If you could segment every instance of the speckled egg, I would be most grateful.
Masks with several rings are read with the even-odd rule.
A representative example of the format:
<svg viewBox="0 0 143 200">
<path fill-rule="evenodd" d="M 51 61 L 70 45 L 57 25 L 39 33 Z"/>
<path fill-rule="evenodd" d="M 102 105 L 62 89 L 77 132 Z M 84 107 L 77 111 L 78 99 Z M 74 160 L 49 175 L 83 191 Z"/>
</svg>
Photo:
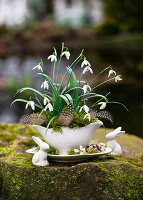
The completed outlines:
<svg viewBox="0 0 143 200">
<path fill-rule="evenodd" d="M 103 143 L 96 144 L 92 143 L 91 143 L 85 147 L 86 152 L 89 153 L 95 153 L 105 151 L 106 147 L 107 146 Z"/>
<path fill-rule="evenodd" d="M 91 150 L 98 151 L 98 148 L 96 144 L 92 143 L 91 143 L 85 147 L 86 152 L 89 152 Z"/>
<path fill-rule="evenodd" d="M 99 151 L 103 152 L 101 151 L 105 151 L 106 147 L 107 146 L 103 143 L 99 143 L 98 145 L 97 143 L 97 149 L 98 147 Z"/>
</svg>

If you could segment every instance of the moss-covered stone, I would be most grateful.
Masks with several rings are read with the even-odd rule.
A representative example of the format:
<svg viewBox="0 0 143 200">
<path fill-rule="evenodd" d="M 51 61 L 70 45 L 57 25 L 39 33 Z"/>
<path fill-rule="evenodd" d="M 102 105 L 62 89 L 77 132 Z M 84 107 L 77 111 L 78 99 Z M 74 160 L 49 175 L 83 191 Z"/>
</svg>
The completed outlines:
<svg viewBox="0 0 143 200">
<path fill-rule="evenodd" d="M 51 199 L 55 200 L 60 199 L 77 199 L 86 200 L 90 198 L 97 199 L 137 199 L 143 199 L 143 162 L 141 162 L 141 166 L 137 166 L 133 163 L 139 161 L 137 160 L 131 159 L 131 163 L 127 161 L 131 158 L 122 156 L 115 160 L 110 157 L 104 159 L 96 160 L 88 162 L 76 164 L 75 163 L 68 165 L 59 164 L 54 166 L 54 164 L 46 167 L 38 167 L 32 166 L 30 162 L 25 164 L 24 161 L 29 158 L 10 157 L 5 159 L 1 159 L 0 163 L 1 175 L 1 181 L 2 189 L 1 187 L 2 197 L 6 196 L 10 199 L 40 199 L 42 200 Z"/>
<path fill-rule="evenodd" d="M 34 129 L 25 126 L 9 125 L 0 125 L 0 140 L 3 145 L 0 149 L 1 153 L 0 162 L 0 200 L 8 199 L 9 200 L 19 199 L 24 200 L 26 199 L 31 200 L 41 199 L 40 200 L 56 199 L 65 200 L 70 199 L 77 200 L 85 200 L 104 199 L 108 200 L 117 199 L 135 199 L 139 200 L 143 199 L 143 163 L 139 156 L 139 158 L 126 156 L 125 153 L 121 156 L 108 156 L 100 157 L 94 160 L 88 160 L 83 163 L 71 163 L 67 164 L 57 163 L 50 163 L 50 166 L 42 167 L 34 166 L 31 161 L 32 155 L 26 154 L 25 150 L 34 146 L 35 145 L 31 139 L 31 135 L 39 135 Z M 134 154 L 140 154 L 142 150 L 143 140 L 133 136 L 126 135 L 122 136 L 123 140 L 127 139 L 127 143 L 119 141 L 125 150 L 128 155 L 129 149 L 128 143 L 137 142 L 137 143 L 131 145 L 131 149 L 134 145 Z M 100 129 L 95 135 L 94 139 L 98 142 L 104 141 L 104 130 Z M 140 148 L 135 148 L 136 144 L 141 145 Z M 10 136 L 9 140 L 6 134 Z M 4 151 L 6 152 L 1 151 L 2 147 Z M 6 144 L 5 142 L 5 138 L 6 136 Z"/>
</svg>

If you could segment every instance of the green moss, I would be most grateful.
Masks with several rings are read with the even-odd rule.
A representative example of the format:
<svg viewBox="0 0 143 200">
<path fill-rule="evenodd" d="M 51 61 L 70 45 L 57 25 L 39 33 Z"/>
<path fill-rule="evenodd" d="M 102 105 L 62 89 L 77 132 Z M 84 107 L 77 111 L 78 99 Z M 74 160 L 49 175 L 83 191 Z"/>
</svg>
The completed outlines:
<svg viewBox="0 0 143 200">
<path fill-rule="evenodd" d="M 51 161 L 49 166 L 42 167 L 34 166 L 31 161 L 33 155 L 25 153 L 26 149 L 33 147 L 32 139 L 30 141 L 31 135 L 40 135 L 34 129 L 26 126 L 18 126 L 6 125 L 0 132 L 1 135 L 7 134 L 14 135 L 15 139 L 3 144 L 4 155 L 0 158 L 0 192 L 3 196 L 7 193 L 9 199 L 53 199 L 72 199 L 72 197 L 76 197 L 80 199 L 95 199 L 95 197 L 105 200 L 118 199 L 136 199 L 138 200 L 143 199 L 143 163 L 140 159 L 123 155 L 121 156 L 110 156 L 98 157 L 97 159 L 84 161 L 83 163 L 53 163 Z M 8 131 L 14 127 L 13 133 Z M 3 189 L 1 189 L 2 184 Z"/>
<path fill-rule="evenodd" d="M 69 128 L 74 128 L 83 127 L 89 125 L 91 123 L 96 121 L 98 119 L 94 117 L 92 118 L 91 118 L 90 122 L 88 118 L 85 118 L 84 120 L 84 115 L 80 115 L 76 113 L 74 113 L 72 122 L 71 123 L 69 126 Z"/>
<path fill-rule="evenodd" d="M 103 168 L 102 171 L 103 173 L 107 174 L 107 170 Z"/>
<path fill-rule="evenodd" d="M 31 147 L 35 145 L 35 143 L 32 139 L 32 138 L 29 140 L 27 140 L 27 138 L 23 140 L 22 139 L 21 144 L 27 147 Z"/>
<path fill-rule="evenodd" d="M 51 147 L 47 150 L 47 154 L 58 155 L 59 155 L 59 153 L 55 148 Z"/>
<path fill-rule="evenodd" d="M 95 149 L 90 149 L 86 152 L 89 154 L 96 153 L 98 153 L 101 152 Z"/>
<path fill-rule="evenodd" d="M 72 155 L 79 154 L 79 152 L 76 153 L 74 150 L 74 149 L 67 151 L 68 156 L 69 155 Z"/>
<path fill-rule="evenodd" d="M 143 162 L 143 151 L 141 154 L 141 159 Z"/>
<path fill-rule="evenodd" d="M 106 188 L 107 189 L 103 190 L 103 194 L 105 194 L 105 195 L 109 193 L 108 189 Z"/>
<path fill-rule="evenodd" d="M 78 128 L 86 126 L 93 122 L 94 122 L 98 119 L 96 117 L 92 117 L 90 121 L 88 120 L 90 119 L 86 118 L 84 120 L 84 115 L 80 115 L 76 113 L 74 113 L 72 122 L 70 123 L 68 127 L 73 129 L 74 128 Z M 56 116 L 54 120 L 51 123 L 49 127 L 49 128 L 53 128 L 53 132 L 59 132 L 63 133 L 62 128 L 63 127 L 60 122 L 59 120 L 59 116 Z M 47 126 L 49 122 L 52 118 L 52 116 L 48 115 L 48 120 L 46 120 L 44 124 L 41 126 L 47 127 Z M 36 122 L 35 124 L 37 124 Z"/>
<path fill-rule="evenodd" d="M 10 153 L 10 152 L 9 148 L 4 147 L 0 147 L 0 154 L 5 155 L 9 155 Z"/>
<path fill-rule="evenodd" d="M 115 179 L 111 177 L 110 177 L 105 181 L 108 182 L 115 182 Z"/>
<path fill-rule="evenodd" d="M 60 122 L 59 121 L 59 117 L 57 116 L 52 122 L 50 126 L 50 128 L 53 128 L 53 132 L 56 131 L 54 132 L 59 132 L 63 133 L 62 129 L 61 128 L 62 126 Z"/>
<path fill-rule="evenodd" d="M 116 161 L 108 158 L 110 162 L 106 162 L 105 159 L 102 159 L 102 163 L 96 163 L 92 162 L 88 163 L 73 164 L 65 168 L 65 164 L 61 166 L 57 164 L 58 167 L 49 166 L 45 167 L 38 167 L 28 164 L 27 158 L 18 158 L 17 161 L 14 157 L 3 159 L 4 163 L 10 163 L 8 164 L 4 164 L 4 168 L 2 168 L 2 173 L 4 174 L 5 186 L 5 191 L 14 191 L 9 193 L 8 194 L 12 197 L 16 197 L 17 199 L 21 199 L 21 195 L 23 199 L 38 199 L 38 195 L 40 191 L 40 198 L 43 199 L 73 199 L 74 196 L 80 199 L 93 199 L 97 198 L 105 200 L 116 199 L 132 199 L 142 199 L 142 195 L 141 192 L 143 180 L 140 171 L 135 167 L 129 163 L 123 164 L 120 163 L 121 159 L 127 161 L 128 158 L 123 156 L 124 157 L 118 157 Z M 102 172 L 106 171 L 107 173 Z"/>
</svg>

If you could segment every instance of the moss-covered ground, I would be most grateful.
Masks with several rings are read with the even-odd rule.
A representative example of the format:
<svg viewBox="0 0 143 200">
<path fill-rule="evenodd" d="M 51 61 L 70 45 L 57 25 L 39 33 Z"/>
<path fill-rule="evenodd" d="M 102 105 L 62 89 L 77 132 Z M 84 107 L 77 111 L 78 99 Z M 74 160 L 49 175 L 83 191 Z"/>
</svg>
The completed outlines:
<svg viewBox="0 0 143 200">
<path fill-rule="evenodd" d="M 124 199 L 143 200 L 143 163 L 141 154 L 143 146 L 143 140 L 134 136 L 126 134 L 117 139 L 123 148 L 123 156 L 106 156 L 93 160 L 88 160 L 83 163 L 72 163 L 68 164 L 52 163 L 48 166 L 44 167 L 40 167 L 34 166 L 31 162 L 32 155 L 25 153 L 25 150 L 35 146 L 35 144 L 30 137 L 33 135 L 39 136 L 38 132 L 32 128 L 27 126 L 20 126 L 15 124 L 9 125 L 1 124 L 0 127 L 0 200 L 8 199 L 11 200 L 17 199 L 24 200 L 38 200 L 36 199 L 44 200 L 48 199 L 53 200 L 83 200 L 108 199 Z M 106 142 L 104 129 L 101 128 L 95 135 L 93 139 L 99 142 Z"/>
</svg>

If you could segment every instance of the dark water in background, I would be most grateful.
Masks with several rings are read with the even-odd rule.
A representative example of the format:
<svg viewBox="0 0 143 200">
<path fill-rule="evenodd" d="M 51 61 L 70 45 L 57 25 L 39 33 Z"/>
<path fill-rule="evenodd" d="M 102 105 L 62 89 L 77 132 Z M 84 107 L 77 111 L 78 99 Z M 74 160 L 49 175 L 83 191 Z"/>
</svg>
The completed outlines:
<svg viewBox="0 0 143 200">
<path fill-rule="evenodd" d="M 104 95 L 110 91 L 111 93 L 108 100 L 114 101 L 118 101 L 125 104 L 128 107 L 129 111 L 128 113 L 122 106 L 115 104 L 108 104 L 106 110 L 110 111 L 114 118 L 114 123 L 112 124 L 104 120 L 105 127 L 109 127 L 114 128 L 120 126 L 127 132 L 138 136 L 143 137 L 143 122 L 142 124 L 143 116 L 143 81 L 142 83 L 143 75 L 143 54 L 139 51 L 135 51 L 99 50 L 91 49 L 85 50 L 85 54 L 87 58 L 90 62 L 92 66 L 95 75 L 100 71 L 106 66 L 111 65 L 117 73 L 122 75 L 123 81 L 116 83 L 116 85 L 114 81 L 101 87 L 96 92 Z M 47 55 L 37 56 L 10 56 L 6 58 L 0 60 L 0 123 L 13 123 L 18 122 L 19 118 L 23 113 L 27 113 L 32 111 L 30 109 L 26 110 L 24 109 L 25 105 L 24 103 L 17 103 L 11 108 L 9 107 L 12 100 L 15 89 L 23 87 L 24 80 L 28 82 L 36 89 L 40 89 L 41 81 L 40 77 L 36 75 L 36 70 L 35 72 L 31 69 L 40 62 L 41 57 L 45 62 L 45 69 L 48 74 L 52 75 L 52 67 L 51 63 L 46 60 Z M 80 52 L 80 50 L 76 50 L 72 55 L 69 62 L 65 60 L 60 64 L 62 65 L 61 72 L 61 77 L 64 72 L 66 67 Z M 108 74 L 107 71 L 101 79 L 99 76 L 99 81 L 95 82 L 94 85 L 106 79 Z M 81 70 L 79 64 L 76 69 L 77 76 L 79 78 Z M 85 79 L 90 82 L 91 79 L 91 74 L 87 72 Z M 5 87 L 9 81 L 9 85 L 6 89 Z M 26 78 L 23 80 L 23 76 Z"/>
</svg>

